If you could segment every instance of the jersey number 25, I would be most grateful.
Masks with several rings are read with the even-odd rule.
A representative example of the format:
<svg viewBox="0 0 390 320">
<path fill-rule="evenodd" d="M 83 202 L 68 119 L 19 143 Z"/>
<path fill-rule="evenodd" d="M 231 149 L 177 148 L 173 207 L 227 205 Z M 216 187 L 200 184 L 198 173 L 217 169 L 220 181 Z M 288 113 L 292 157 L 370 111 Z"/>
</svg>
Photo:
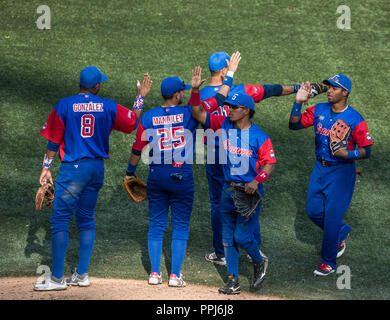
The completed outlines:
<svg viewBox="0 0 390 320">
<path fill-rule="evenodd" d="M 157 129 L 157 134 L 162 137 L 159 140 L 159 146 L 160 150 L 169 150 L 179 148 L 184 146 L 185 144 L 185 139 L 183 135 L 180 134 L 184 134 L 184 126 L 179 126 L 181 127 L 161 128 Z"/>
</svg>

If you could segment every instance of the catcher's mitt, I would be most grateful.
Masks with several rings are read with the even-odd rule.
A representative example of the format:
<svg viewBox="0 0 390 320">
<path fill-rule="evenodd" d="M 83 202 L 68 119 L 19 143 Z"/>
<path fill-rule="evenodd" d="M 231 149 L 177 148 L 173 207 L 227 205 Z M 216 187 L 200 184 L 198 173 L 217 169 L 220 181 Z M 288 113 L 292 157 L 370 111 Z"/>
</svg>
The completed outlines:
<svg viewBox="0 0 390 320">
<path fill-rule="evenodd" d="M 130 176 L 129 178 L 125 177 L 123 180 L 122 186 L 127 193 L 129 197 L 130 198 L 135 202 L 140 202 L 146 199 L 147 199 L 147 193 L 146 189 L 147 185 L 139 178 L 135 176 Z"/>
<path fill-rule="evenodd" d="M 310 83 L 311 89 L 309 95 L 310 98 L 312 98 L 318 95 L 327 91 L 329 87 L 324 84 L 320 83 Z"/>
<path fill-rule="evenodd" d="M 333 125 L 330 131 L 329 138 L 330 136 L 330 148 L 333 156 L 334 156 L 336 152 L 342 149 L 347 149 L 348 142 L 348 138 L 351 132 L 351 129 L 343 120 L 339 119 Z"/>
<path fill-rule="evenodd" d="M 53 204 L 54 198 L 55 188 L 53 184 L 49 182 L 37 189 L 35 200 L 35 206 L 37 211 L 41 210 L 42 206 L 46 206 L 50 208 L 51 209 L 53 208 Z"/>
<path fill-rule="evenodd" d="M 239 214 L 246 218 L 247 221 L 254 214 L 257 207 L 259 206 L 263 199 L 261 195 L 258 190 L 253 194 L 249 194 L 245 192 L 245 183 L 236 183 L 232 182 L 231 184 L 232 196 L 234 204 Z"/>
</svg>

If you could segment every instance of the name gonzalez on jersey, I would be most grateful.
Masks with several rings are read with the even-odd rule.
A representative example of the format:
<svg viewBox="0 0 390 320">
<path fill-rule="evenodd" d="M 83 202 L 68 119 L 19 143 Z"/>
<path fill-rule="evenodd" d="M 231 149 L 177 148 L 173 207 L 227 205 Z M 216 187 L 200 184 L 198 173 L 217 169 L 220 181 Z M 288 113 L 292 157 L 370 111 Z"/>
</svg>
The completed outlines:
<svg viewBox="0 0 390 320">
<path fill-rule="evenodd" d="M 81 103 L 73 104 L 73 111 L 76 112 L 103 112 L 103 103 L 96 103 L 91 102 L 87 103 Z"/>
</svg>

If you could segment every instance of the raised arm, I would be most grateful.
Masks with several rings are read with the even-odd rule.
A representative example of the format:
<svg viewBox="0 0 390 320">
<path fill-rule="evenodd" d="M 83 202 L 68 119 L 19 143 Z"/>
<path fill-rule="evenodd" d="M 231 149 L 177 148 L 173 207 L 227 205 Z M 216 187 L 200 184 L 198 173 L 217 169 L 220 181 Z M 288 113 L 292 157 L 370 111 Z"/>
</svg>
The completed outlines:
<svg viewBox="0 0 390 320">
<path fill-rule="evenodd" d="M 190 100 L 192 108 L 192 115 L 196 120 L 204 125 L 207 119 L 207 114 L 200 99 L 199 87 L 206 81 L 201 79 L 201 74 L 202 70 L 199 65 L 195 70 L 192 71 L 192 82 L 191 80 L 192 90 L 191 98 Z M 216 96 L 207 100 L 214 99 L 218 105 L 222 105 L 226 99 L 232 85 L 234 73 L 235 73 L 241 60 L 240 52 L 238 51 L 232 54 L 230 61 L 227 60 L 228 66 L 228 71 L 224 81 L 221 87 Z"/>
<path fill-rule="evenodd" d="M 141 117 L 144 100 L 144 99 L 148 94 L 150 91 L 152 85 L 152 81 L 149 74 L 145 73 L 141 84 L 137 79 L 137 95 L 135 101 L 134 100 L 133 110 L 137 116 L 138 120 Z"/>
<path fill-rule="evenodd" d="M 297 93 L 296 96 L 291 113 L 289 121 L 290 125 L 292 123 L 299 123 L 301 119 L 301 113 L 302 103 L 306 102 L 309 98 L 311 87 L 309 82 L 305 82 L 307 83 L 302 83 L 300 88 Z"/>
</svg>

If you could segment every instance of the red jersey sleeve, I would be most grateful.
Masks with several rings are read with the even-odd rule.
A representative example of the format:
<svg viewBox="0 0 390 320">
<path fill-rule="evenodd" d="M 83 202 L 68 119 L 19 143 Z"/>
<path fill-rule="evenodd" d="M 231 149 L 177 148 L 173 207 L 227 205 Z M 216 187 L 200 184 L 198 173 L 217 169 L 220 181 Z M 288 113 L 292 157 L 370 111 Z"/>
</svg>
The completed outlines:
<svg viewBox="0 0 390 320">
<path fill-rule="evenodd" d="M 133 131 L 137 124 L 137 118 L 136 113 L 132 111 L 119 104 L 117 104 L 117 111 L 113 127 L 112 129 L 126 133 L 130 134 Z"/>
<path fill-rule="evenodd" d="M 132 147 L 133 149 L 141 152 L 148 143 L 148 138 L 142 122 L 140 122 L 137 129 L 135 142 L 134 143 Z"/>
<path fill-rule="evenodd" d="M 261 167 L 266 164 L 272 164 L 276 163 L 276 160 L 272 144 L 270 138 L 268 138 L 262 145 L 259 149 L 257 153 L 258 155 L 258 159 L 256 165 L 256 171 L 259 173 L 261 171 Z"/>
<path fill-rule="evenodd" d="M 264 94 L 264 87 L 260 85 L 244 85 L 245 89 L 245 93 L 253 98 L 254 102 L 256 103 L 260 102 L 263 98 Z"/>
<path fill-rule="evenodd" d="M 210 97 L 212 98 L 209 98 L 204 101 L 202 101 L 202 105 L 205 111 L 210 112 L 214 112 L 219 106 L 217 101 L 214 97 Z"/>
<path fill-rule="evenodd" d="M 206 112 L 211 112 L 215 111 L 218 107 L 219 106 L 217 100 L 213 97 L 211 97 L 203 101 L 201 101 L 203 108 Z M 193 106 L 194 104 L 193 100 L 191 98 L 193 97 L 191 96 L 187 104 Z"/>
<path fill-rule="evenodd" d="M 367 125 L 365 121 L 361 121 L 355 128 L 352 133 L 352 137 L 351 141 L 352 143 L 356 143 L 360 148 L 368 146 L 373 144 L 370 133 L 369 133 Z"/>
<path fill-rule="evenodd" d="M 209 126 L 212 130 L 217 131 L 215 130 L 221 129 L 221 128 L 223 122 L 226 118 L 226 116 L 216 115 L 210 113 L 207 115 L 209 118 Z"/>
<path fill-rule="evenodd" d="M 301 120 L 300 120 L 302 124 L 305 128 L 312 126 L 313 126 L 314 122 L 314 116 L 315 104 L 314 106 L 307 108 L 301 115 Z"/>
<path fill-rule="evenodd" d="M 58 144 L 62 143 L 65 131 L 65 126 L 63 121 L 59 115 L 58 114 L 55 108 L 54 108 L 49 116 L 49 117 L 47 121 L 42 128 L 40 132 L 41 135 L 51 141 Z"/>
</svg>

